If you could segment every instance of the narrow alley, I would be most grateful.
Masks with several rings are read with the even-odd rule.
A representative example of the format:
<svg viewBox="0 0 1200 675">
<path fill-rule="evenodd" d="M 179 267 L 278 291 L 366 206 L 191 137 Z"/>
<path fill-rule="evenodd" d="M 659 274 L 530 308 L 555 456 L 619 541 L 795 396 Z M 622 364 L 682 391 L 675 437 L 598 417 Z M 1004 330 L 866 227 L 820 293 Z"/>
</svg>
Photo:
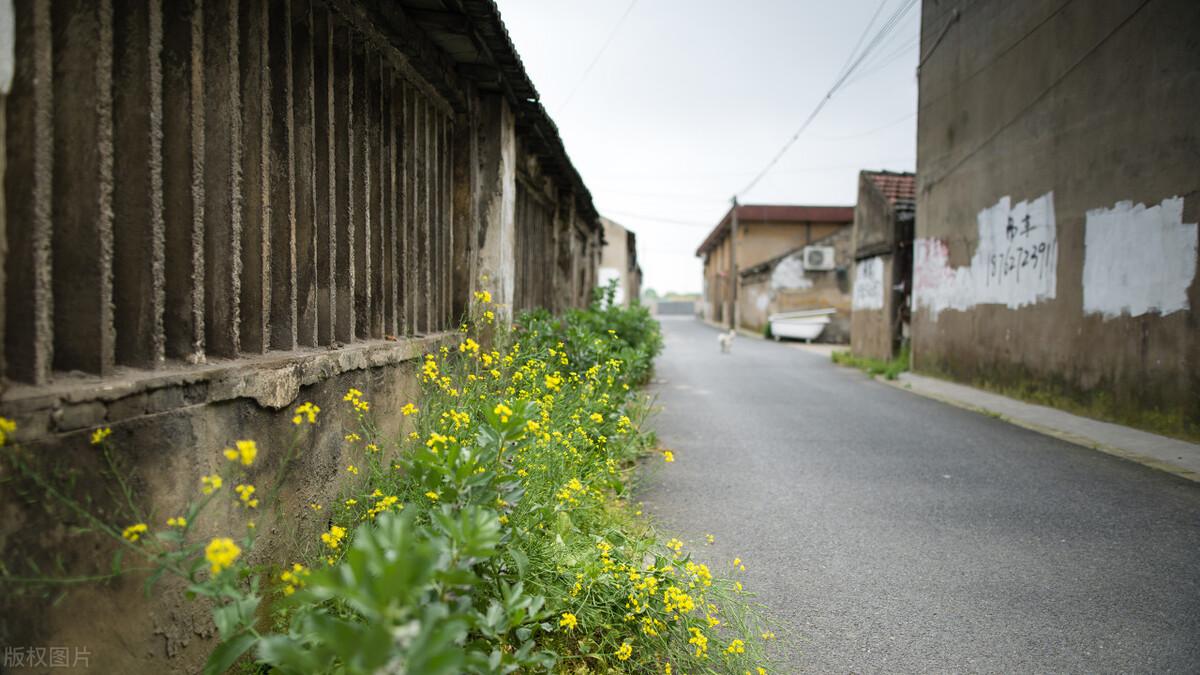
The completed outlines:
<svg viewBox="0 0 1200 675">
<path fill-rule="evenodd" d="M 661 410 L 652 422 L 664 447 L 675 449 L 676 461 L 650 475 L 640 490 L 646 512 L 721 574 L 728 574 L 734 556 L 745 561 L 744 584 L 779 622 L 778 656 L 788 672 L 1194 672 L 1200 667 L 1200 575 L 1195 551 L 1200 550 L 1200 489 L 1183 479 L 884 385 L 792 345 L 739 337 L 730 355 L 719 354 L 716 330 L 690 318 L 662 319 L 666 346 L 651 389 Z"/>
</svg>

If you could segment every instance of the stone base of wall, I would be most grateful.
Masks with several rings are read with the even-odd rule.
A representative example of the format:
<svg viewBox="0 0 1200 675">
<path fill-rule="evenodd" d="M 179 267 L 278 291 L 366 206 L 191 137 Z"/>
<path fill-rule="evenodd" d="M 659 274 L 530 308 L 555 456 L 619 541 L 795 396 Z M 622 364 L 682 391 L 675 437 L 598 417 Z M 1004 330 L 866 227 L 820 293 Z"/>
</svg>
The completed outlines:
<svg viewBox="0 0 1200 675">
<path fill-rule="evenodd" d="M 217 536 L 242 537 L 251 518 L 259 538 L 250 561 L 280 566 L 315 550 L 341 490 L 350 488 L 356 478 L 345 470 L 349 464 L 363 465 L 364 447 L 344 440 L 357 422 L 341 398 L 350 387 L 363 391 L 385 438 L 398 439 L 407 433 L 399 409 L 418 394 L 421 355 L 451 341 L 453 333 L 396 342 L 362 343 L 336 350 L 289 353 L 111 381 L 88 388 L 77 382 L 33 390 L 10 389 L 3 399 L 4 414 L 17 420 L 23 459 L 54 478 L 60 489 L 92 502 L 91 511 L 119 528 L 130 524 L 116 484 L 105 476 L 103 454 L 88 442 L 91 429 L 111 425 L 115 459 L 127 474 L 136 502 L 152 529 L 163 529 L 167 518 L 182 513 L 185 503 L 200 496 L 200 478 L 227 463 L 220 451 L 240 439 L 255 439 L 261 452 L 245 479 L 266 496 L 281 471 L 291 439 L 299 433 L 297 451 L 276 498 L 251 511 L 237 506 L 232 484 L 210 506 L 191 536 L 198 542 Z M 0 589 L 0 645 L 63 646 L 88 650 L 88 666 L 99 672 L 197 672 L 216 642 L 207 602 L 186 600 L 181 583 L 166 578 L 148 595 L 143 591 L 144 574 L 133 573 L 116 579 L 64 586 L 18 584 Z M 104 576 L 110 573 L 115 544 L 108 537 L 86 532 L 87 520 L 46 498 L 42 488 L 21 477 L 5 462 L 0 500 L 0 543 L 10 575 L 20 577 Z M 292 408 L 305 400 L 322 407 L 318 427 L 293 425 Z M 123 557 L 125 567 L 145 566 L 128 552 Z"/>
</svg>

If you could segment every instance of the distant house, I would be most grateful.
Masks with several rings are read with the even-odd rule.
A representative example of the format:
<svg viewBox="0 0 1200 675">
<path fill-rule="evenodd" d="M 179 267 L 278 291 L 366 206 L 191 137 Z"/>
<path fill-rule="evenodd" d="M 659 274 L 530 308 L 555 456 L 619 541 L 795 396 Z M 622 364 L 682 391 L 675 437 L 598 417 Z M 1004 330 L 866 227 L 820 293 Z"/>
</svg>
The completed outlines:
<svg viewBox="0 0 1200 675">
<path fill-rule="evenodd" d="M 736 247 L 731 240 L 733 210 L 728 211 L 696 251 L 696 256 L 703 258 L 703 317 L 710 322 L 731 326 L 733 320 L 735 293 L 738 300 L 738 323 L 744 328 L 755 331 L 762 330 L 767 314 L 775 308 L 804 309 L 836 305 L 824 304 L 836 295 L 816 288 L 829 289 L 828 282 L 848 274 L 849 258 L 838 258 L 838 245 L 831 237 L 852 227 L 854 208 L 848 206 L 770 205 L 738 205 L 738 231 Z M 812 265 L 795 269 L 795 262 L 808 246 L 832 246 L 816 270 Z M 764 278 L 763 263 L 772 263 L 774 271 L 783 270 L 776 280 L 774 272 Z M 734 287 L 733 248 L 737 254 L 738 286 Z M 849 311 L 849 295 L 844 303 L 845 311 Z M 844 248 L 842 255 L 847 256 L 850 250 Z"/>
<path fill-rule="evenodd" d="M 614 303 L 628 305 L 638 299 L 641 293 L 642 273 L 637 256 L 635 233 L 609 219 L 600 217 L 603 226 L 605 242 L 601 252 L 600 265 L 598 271 L 598 284 L 605 287 L 613 278 L 618 281 Z"/>
<path fill-rule="evenodd" d="M 913 234 L 915 211 L 915 174 L 883 171 L 862 171 L 859 175 L 858 198 L 854 217 L 853 240 L 854 273 L 853 314 L 851 325 L 851 347 L 855 355 L 887 360 L 897 354 L 902 341 L 908 337 L 911 311 Z"/>
</svg>

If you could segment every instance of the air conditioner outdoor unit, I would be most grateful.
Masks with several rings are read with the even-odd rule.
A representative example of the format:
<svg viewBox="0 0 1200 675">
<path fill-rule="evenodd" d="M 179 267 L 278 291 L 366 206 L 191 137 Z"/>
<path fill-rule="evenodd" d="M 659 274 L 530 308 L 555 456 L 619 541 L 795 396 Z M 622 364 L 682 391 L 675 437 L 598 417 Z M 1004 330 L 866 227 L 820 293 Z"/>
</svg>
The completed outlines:
<svg viewBox="0 0 1200 675">
<path fill-rule="evenodd" d="M 828 271 L 835 269 L 835 251 L 834 247 L 826 246 L 808 246 L 803 251 L 803 260 L 805 270 L 812 271 Z"/>
</svg>

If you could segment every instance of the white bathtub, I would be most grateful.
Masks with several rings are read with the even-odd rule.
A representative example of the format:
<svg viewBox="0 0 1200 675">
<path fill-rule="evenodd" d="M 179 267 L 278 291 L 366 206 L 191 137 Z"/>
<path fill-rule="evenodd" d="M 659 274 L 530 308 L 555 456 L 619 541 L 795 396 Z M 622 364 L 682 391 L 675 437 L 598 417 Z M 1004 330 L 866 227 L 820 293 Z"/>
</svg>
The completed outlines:
<svg viewBox="0 0 1200 675">
<path fill-rule="evenodd" d="M 836 313 L 836 309 L 828 308 L 775 314 L 768 317 L 772 336 L 777 340 L 784 338 L 803 340 L 809 342 L 819 337 L 831 321 L 831 317 Z"/>
</svg>

